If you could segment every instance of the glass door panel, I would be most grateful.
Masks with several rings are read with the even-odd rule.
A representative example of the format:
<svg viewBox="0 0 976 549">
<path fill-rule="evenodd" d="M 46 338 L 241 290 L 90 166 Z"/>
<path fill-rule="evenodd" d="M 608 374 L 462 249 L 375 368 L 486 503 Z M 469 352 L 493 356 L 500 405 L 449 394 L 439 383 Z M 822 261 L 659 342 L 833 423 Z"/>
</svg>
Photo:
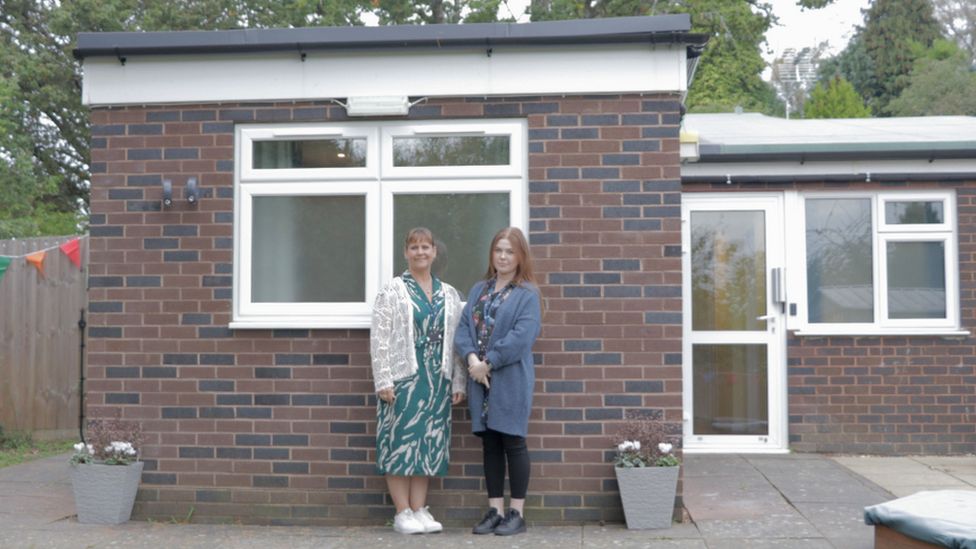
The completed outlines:
<svg viewBox="0 0 976 549">
<path fill-rule="evenodd" d="M 684 318 L 684 375 L 685 451 L 783 451 L 786 447 L 785 420 L 785 367 L 783 327 L 785 319 L 780 304 L 773 302 L 770 290 L 772 269 L 783 266 L 782 202 L 780 197 L 768 195 L 687 195 L 683 196 L 683 265 L 685 313 Z"/>
</svg>

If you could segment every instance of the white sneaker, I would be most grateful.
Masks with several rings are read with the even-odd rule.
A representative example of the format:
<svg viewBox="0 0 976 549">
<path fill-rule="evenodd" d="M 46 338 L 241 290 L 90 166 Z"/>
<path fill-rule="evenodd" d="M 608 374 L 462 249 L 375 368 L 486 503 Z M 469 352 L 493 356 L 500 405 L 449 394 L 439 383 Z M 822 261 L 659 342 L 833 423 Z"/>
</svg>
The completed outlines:
<svg viewBox="0 0 976 549">
<path fill-rule="evenodd" d="M 414 514 L 411 509 L 408 508 L 394 516 L 394 530 L 399 533 L 408 534 L 419 534 L 425 532 L 425 527 L 417 518 Z"/>
<path fill-rule="evenodd" d="M 424 533 L 432 533 L 441 532 L 443 528 L 442 524 L 434 519 L 429 511 L 429 507 L 425 506 L 413 512 L 413 517 L 420 522 L 424 529 Z"/>
</svg>

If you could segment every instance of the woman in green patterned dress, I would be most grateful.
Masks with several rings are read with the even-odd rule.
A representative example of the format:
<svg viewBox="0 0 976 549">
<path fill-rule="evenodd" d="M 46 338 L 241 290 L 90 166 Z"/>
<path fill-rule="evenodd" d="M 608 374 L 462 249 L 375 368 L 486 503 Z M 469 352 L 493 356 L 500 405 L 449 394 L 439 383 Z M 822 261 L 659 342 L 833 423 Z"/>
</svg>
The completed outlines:
<svg viewBox="0 0 976 549">
<path fill-rule="evenodd" d="M 443 526 L 432 517 L 425 503 L 430 476 L 445 476 L 448 472 L 451 429 L 450 418 L 452 404 L 459 404 L 465 396 L 466 371 L 453 351 L 454 334 L 461 308 L 460 296 L 453 287 L 433 276 L 431 269 L 437 250 L 431 232 L 423 227 L 410 230 L 405 240 L 404 254 L 409 268 L 380 291 L 374 304 L 371 332 L 371 358 L 377 402 L 376 466 L 385 477 L 396 509 L 394 528 L 397 532 L 412 534 L 439 532 Z"/>
</svg>

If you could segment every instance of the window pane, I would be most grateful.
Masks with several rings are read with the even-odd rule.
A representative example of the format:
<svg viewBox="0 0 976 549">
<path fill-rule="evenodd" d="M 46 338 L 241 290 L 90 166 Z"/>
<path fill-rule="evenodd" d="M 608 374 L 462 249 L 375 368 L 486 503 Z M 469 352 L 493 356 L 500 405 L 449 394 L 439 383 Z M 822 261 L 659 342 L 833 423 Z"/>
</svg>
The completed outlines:
<svg viewBox="0 0 976 549">
<path fill-rule="evenodd" d="M 393 141 L 394 166 L 471 166 L 508 165 L 510 161 L 510 136 L 455 136 L 433 137 L 396 137 Z"/>
<path fill-rule="evenodd" d="M 282 141 L 253 141 L 253 169 L 324 168 L 364 167 L 366 163 L 367 140 L 363 138 L 348 139 L 338 138 L 325 139 Z"/>
<path fill-rule="evenodd" d="M 509 225 L 509 193 L 479 193 L 475 194 L 429 194 L 425 195 L 403 194 L 394 197 L 394 276 L 402 273 L 407 267 L 403 254 L 403 238 L 410 229 L 419 226 L 430 228 L 437 240 L 438 255 L 433 268 L 435 275 L 454 286 L 464 299 L 471 286 L 484 276 L 487 266 L 490 241 L 497 231 Z"/>
<path fill-rule="evenodd" d="M 693 345 L 693 384 L 694 434 L 768 435 L 768 404 L 767 347 L 761 344 L 735 345 L 712 345 Z"/>
<path fill-rule="evenodd" d="M 887 224 L 944 224 L 943 201 L 901 201 L 899 202 L 885 202 L 885 216 Z"/>
<path fill-rule="evenodd" d="M 365 300 L 365 196 L 262 196 L 253 198 L 252 245 L 251 273 L 252 277 L 251 302 L 361 302 Z"/>
<path fill-rule="evenodd" d="M 942 241 L 934 242 L 887 242 L 888 318 L 897 319 L 930 318 L 946 318 L 945 263 L 945 247 Z"/>
<path fill-rule="evenodd" d="M 836 323 L 873 322 L 874 317 L 872 261 L 872 227 L 870 199 L 807 199 L 806 204 L 806 225 L 807 271 L 809 323 Z"/>
<path fill-rule="evenodd" d="M 765 321 L 756 318 L 766 314 L 765 216 L 763 211 L 695 211 L 691 216 L 692 262 L 692 321 L 694 330 L 766 330 Z"/>
</svg>

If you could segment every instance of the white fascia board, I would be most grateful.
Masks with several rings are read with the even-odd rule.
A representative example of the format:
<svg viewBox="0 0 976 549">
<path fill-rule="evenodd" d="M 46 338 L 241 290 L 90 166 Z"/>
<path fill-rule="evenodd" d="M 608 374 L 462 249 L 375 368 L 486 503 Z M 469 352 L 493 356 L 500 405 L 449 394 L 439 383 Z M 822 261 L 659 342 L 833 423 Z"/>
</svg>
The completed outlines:
<svg viewBox="0 0 976 549">
<path fill-rule="evenodd" d="M 938 159 L 931 161 L 918 159 L 916 160 L 893 160 L 806 162 L 752 162 L 730 163 L 686 163 L 681 166 L 681 177 L 737 177 L 842 176 L 846 175 L 862 178 L 867 174 L 945 174 L 976 173 L 976 160 L 964 159 Z"/>
<path fill-rule="evenodd" d="M 310 51 L 303 62 L 298 52 L 255 54 L 144 56 L 128 55 L 124 65 L 113 57 L 92 57 L 85 59 L 82 96 L 85 106 L 112 105 L 262 101 L 299 101 L 358 96 L 463 96 L 680 92 L 686 89 L 685 45 L 614 44 L 602 45 L 518 48 L 494 48 L 489 57 L 486 49 L 465 49 L 382 51 Z"/>
</svg>

